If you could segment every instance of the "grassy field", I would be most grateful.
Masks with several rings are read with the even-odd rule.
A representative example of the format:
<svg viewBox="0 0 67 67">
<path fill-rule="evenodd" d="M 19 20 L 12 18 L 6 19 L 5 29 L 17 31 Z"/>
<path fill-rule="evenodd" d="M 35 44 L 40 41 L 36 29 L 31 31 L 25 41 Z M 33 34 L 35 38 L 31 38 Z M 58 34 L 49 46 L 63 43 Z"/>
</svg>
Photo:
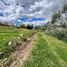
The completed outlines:
<svg viewBox="0 0 67 67">
<path fill-rule="evenodd" d="M 65 42 L 58 39 L 49 35 L 45 35 L 47 34 L 40 32 L 35 35 L 37 36 L 35 41 L 36 41 L 34 45 L 35 45 L 35 46 L 32 51 L 31 55 L 28 59 L 28 60 L 24 62 L 24 67 L 67 67 L 67 43 L 65 43 Z M 12 27 L 4 26 L 0 26 L 0 61 L 10 56 L 11 52 L 13 51 L 15 47 L 19 45 L 22 39 L 22 42 L 27 38 L 32 36 L 36 31 L 24 29 Z M 13 42 L 15 42 L 14 44 L 13 46 Z M 16 42 L 16 46 L 15 44 Z"/>
<path fill-rule="evenodd" d="M 19 40 L 20 37 L 23 41 L 25 38 L 32 36 L 31 35 L 35 32 L 30 30 L 18 28 L 5 26 L 0 26 L 0 59 L 2 59 L 8 57 L 10 54 L 14 49 L 15 46 L 16 48 L 16 45 L 11 46 L 13 45 L 9 45 L 13 42 L 11 41 L 18 40 Z"/>
<path fill-rule="evenodd" d="M 64 41 L 59 40 L 56 38 L 49 35 L 45 35 L 44 33 L 38 33 L 37 35 L 36 46 L 32 51 L 32 53 L 28 60 L 25 62 L 24 63 L 24 67 L 67 67 L 67 43 L 63 42 Z M 23 67 L 23 66 L 22 65 L 22 67 Z"/>
</svg>

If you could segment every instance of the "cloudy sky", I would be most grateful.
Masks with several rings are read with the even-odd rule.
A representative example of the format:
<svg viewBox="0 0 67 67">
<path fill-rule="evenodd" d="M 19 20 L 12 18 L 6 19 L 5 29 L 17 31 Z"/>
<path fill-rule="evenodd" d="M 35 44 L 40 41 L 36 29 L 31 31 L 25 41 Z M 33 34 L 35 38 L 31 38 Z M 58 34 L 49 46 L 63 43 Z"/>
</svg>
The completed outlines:
<svg viewBox="0 0 67 67">
<path fill-rule="evenodd" d="M 56 11 L 62 7 L 62 4 L 67 0 L 0 0 L 0 19 L 3 19 L 7 20 L 8 19 L 9 21 L 17 18 L 23 16 L 36 17 L 40 17 L 47 18 L 48 19 L 52 14 L 52 13 Z M 7 19 L 6 19 L 6 18 L 7 18 Z"/>
</svg>

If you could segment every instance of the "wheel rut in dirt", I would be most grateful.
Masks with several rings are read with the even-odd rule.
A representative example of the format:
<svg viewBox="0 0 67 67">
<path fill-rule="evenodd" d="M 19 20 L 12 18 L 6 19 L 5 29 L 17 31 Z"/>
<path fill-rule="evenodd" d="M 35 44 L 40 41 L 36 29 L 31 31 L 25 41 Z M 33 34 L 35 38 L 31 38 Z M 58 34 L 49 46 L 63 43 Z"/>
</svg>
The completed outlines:
<svg viewBox="0 0 67 67">
<path fill-rule="evenodd" d="M 31 54 L 32 49 L 33 49 L 36 38 L 36 34 L 35 34 L 30 38 L 28 38 L 28 41 L 23 43 L 23 44 L 19 46 L 17 50 L 11 55 L 11 58 L 14 59 L 11 63 L 4 66 L 5 67 L 21 67 L 22 64 L 23 66 L 24 61 L 28 59 L 28 58 Z M 23 45 L 24 45 L 24 46 L 23 47 Z"/>
</svg>

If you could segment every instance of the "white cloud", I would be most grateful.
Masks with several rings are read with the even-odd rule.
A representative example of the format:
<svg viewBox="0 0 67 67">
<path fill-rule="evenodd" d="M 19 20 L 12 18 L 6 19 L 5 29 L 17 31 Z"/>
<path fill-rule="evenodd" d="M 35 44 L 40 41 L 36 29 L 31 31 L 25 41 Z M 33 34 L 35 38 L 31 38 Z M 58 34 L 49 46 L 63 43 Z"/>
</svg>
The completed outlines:
<svg viewBox="0 0 67 67">
<path fill-rule="evenodd" d="M 39 11 L 41 16 L 45 17 L 46 16 L 47 17 L 51 16 L 52 13 L 61 8 L 60 8 L 63 2 L 62 2 L 63 0 L 50 0 L 50 1 L 49 0 L 42 0 L 38 2 L 36 1 L 35 4 L 30 6 L 30 9 L 29 10 L 30 12 L 33 12 L 34 11 L 34 13 L 33 13 L 35 15 L 35 14 L 38 15 Z M 41 10 L 37 11 L 37 8 L 40 8 Z M 66 1 L 64 0 L 64 1 Z M 42 13 L 41 13 L 42 12 Z M 37 13 L 37 14 L 36 13 Z"/>
<path fill-rule="evenodd" d="M 12 20 L 24 15 L 26 15 L 32 17 L 42 17 L 49 18 L 53 12 L 54 12 L 59 9 L 62 5 L 63 2 L 65 2 L 65 0 L 0 0 L 0 12 L 3 12 L 4 13 L 4 17 L 2 17 L 3 18 L 5 18 L 9 20 Z M 3 9 L 5 10 L 2 10 Z M 1 20 L 1 17 L 0 18 Z"/>
</svg>

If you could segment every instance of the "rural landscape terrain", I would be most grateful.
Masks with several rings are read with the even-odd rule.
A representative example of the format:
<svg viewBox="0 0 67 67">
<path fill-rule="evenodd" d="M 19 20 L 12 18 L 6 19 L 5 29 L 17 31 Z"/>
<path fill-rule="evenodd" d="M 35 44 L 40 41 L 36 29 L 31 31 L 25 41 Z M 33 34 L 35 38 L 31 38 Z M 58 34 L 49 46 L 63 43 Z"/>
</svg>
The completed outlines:
<svg viewBox="0 0 67 67">
<path fill-rule="evenodd" d="M 62 7 L 53 12 L 49 19 L 50 20 L 45 20 L 47 19 L 41 17 L 37 17 L 35 16 L 37 15 L 33 15 L 36 17 L 29 17 L 28 14 L 26 17 L 26 15 L 16 19 L 15 17 L 14 17 L 15 19 L 11 19 L 13 18 L 12 14 L 11 16 L 9 16 L 9 19 L 5 18 L 6 14 L 3 18 L 3 15 L 1 11 L 0 12 L 0 67 L 67 67 L 67 5 L 66 0 L 64 0 L 62 4 Z M 18 8 L 19 10 L 20 6 L 17 2 L 16 4 L 11 5 L 9 8 L 13 6 L 14 7 L 17 9 Z M 3 1 L 1 0 L 0 2 L 2 2 L 6 3 L 6 5 L 8 5 L 9 6 L 13 2 L 15 1 L 10 1 L 7 3 L 3 0 Z M 42 3 L 41 6 L 42 6 L 43 2 L 38 1 L 40 2 L 37 4 L 36 2 L 36 6 L 37 5 L 40 3 Z M 25 8 L 29 8 L 27 7 L 29 6 L 25 7 L 25 5 L 22 6 Z M 62 2 L 59 0 L 57 1 L 55 2 Z M 10 14 L 6 12 L 8 16 L 9 15 Z M 13 9 L 12 7 L 9 12 Z M 14 16 L 15 16 L 15 14 L 17 18 L 17 15 L 15 13 Z M 28 6 L 28 2 L 26 3 Z M 50 1 L 52 2 L 54 0 Z M 9 4 L 8 4 L 9 2 L 11 3 Z M 56 9 L 55 7 L 54 11 Z M 5 12 L 7 10 L 6 8 Z M 16 1 L 19 2 L 18 0 Z M 34 5 L 33 8 L 35 7 Z M 18 13 L 20 13 L 19 11 Z M 7 21 L 8 20 L 10 21 Z"/>
</svg>

